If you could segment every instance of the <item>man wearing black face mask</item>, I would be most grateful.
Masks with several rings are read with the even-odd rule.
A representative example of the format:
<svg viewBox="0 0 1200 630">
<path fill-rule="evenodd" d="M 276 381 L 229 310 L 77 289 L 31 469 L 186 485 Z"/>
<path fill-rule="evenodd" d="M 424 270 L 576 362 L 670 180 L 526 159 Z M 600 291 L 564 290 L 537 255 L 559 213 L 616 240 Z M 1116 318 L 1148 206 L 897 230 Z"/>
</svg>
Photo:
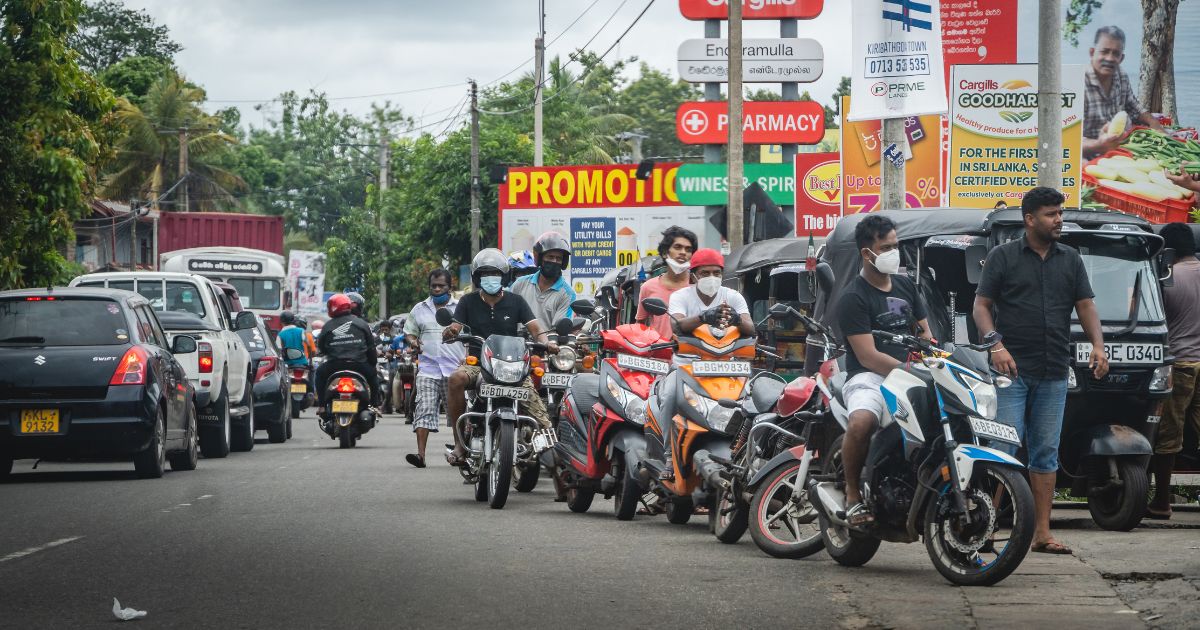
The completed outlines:
<svg viewBox="0 0 1200 630">
<path fill-rule="evenodd" d="M 538 272 L 520 278 L 511 286 L 510 291 L 524 298 L 537 318 L 543 330 L 552 330 L 556 321 L 573 316 L 570 306 L 576 299 L 576 293 L 562 277 L 563 270 L 569 267 L 571 252 L 571 244 L 564 236 L 556 232 L 550 231 L 540 236 L 532 248 L 538 268 Z"/>
</svg>

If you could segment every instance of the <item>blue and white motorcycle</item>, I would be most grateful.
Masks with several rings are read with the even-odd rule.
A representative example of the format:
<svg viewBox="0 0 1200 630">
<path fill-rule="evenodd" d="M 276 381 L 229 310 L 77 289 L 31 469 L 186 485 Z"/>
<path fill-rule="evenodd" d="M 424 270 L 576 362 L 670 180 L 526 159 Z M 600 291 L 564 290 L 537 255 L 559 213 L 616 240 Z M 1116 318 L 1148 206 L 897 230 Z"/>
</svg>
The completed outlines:
<svg viewBox="0 0 1200 630">
<path fill-rule="evenodd" d="M 997 388 L 1012 385 L 1008 378 L 993 372 L 988 366 L 986 350 L 1000 342 L 998 336 L 986 339 L 984 344 L 942 349 L 919 337 L 875 331 L 875 338 L 907 348 L 915 359 L 895 368 L 880 386 L 888 410 L 871 440 L 862 476 L 862 498 L 874 516 L 874 522 L 857 529 L 847 522 L 840 436 L 832 445 L 823 475 L 811 479 L 808 495 L 818 513 L 825 548 L 839 564 L 860 567 L 873 557 L 882 541 L 911 543 L 922 539 L 933 564 L 943 576 L 956 585 L 992 585 L 1011 575 L 1029 551 L 1034 530 L 1033 497 L 1019 461 L 1005 453 L 980 445 L 984 439 L 1020 443 L 1014 427 L 996 422 Z M 842 396 L 844 373 L 827 382 L 820 377 L 817 384 L 829 398 L 833 416 L 846 429 L 849 414 Z"/>
</svg>

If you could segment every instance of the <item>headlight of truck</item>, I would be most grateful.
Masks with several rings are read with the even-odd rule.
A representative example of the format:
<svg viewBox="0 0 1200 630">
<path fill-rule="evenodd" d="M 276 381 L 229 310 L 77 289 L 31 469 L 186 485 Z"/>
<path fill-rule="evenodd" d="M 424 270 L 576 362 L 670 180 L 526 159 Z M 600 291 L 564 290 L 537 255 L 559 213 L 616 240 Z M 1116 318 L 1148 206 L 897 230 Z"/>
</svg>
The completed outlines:
<svg viewBox="0 0 1200 630">
<path fill-rule="evenodd" d="M 506 361 L 492 360 L 492 374 L 495 379 L 500 382 L 510 384 L 515 384 L 520 382 L 524 376 L 525 366 L 524 362 L 512 362 Z"/>
<path fill-rule="evenodd" d="M 965 374 L 963 374 L 962 379 L 967 385 L 974 396 L 976 404 L 976 410 L 983 418 L 994 419 L 998 408 L 998 404 L 995 386 Z"/>
<path fill-rule="evenodd" d="M 561 372 L 567 372 L 574 369 L 577 359 L 577 354 L 573 348 L 567 347 L 561 347 L 558 353 L 552 357 L 552 361 L 555 368 Z"/>
<path fill-rule="evenodd" d="M 1165 365 L 1155 369 L 1150 380 L 1149 391 L 1159 393 L 1167 391 L 1172 388 L 1171 370 L 1171 366 Z"/>
</svg>

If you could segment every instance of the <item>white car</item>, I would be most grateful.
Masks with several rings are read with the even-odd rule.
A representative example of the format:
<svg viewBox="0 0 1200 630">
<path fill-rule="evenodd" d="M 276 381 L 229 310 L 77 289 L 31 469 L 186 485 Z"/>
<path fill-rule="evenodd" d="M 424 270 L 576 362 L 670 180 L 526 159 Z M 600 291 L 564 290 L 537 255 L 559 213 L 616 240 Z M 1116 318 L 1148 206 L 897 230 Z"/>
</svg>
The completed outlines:
<svg viewBox="0 0 1200 630">
<path fill-rule="evenodd" d="M 97 273 L 80 276 L 71 281 L 70 287 L 103 287 L 133 291 L 145 297 L 159 314 L 159 320 L 170 339 L 183 333 L 197 340 L 198 352 L 178 357 L 194 389 L 200 427 L 200 447 L 206 458 L 224 457 L 230 451 L 247 451 L 253 449 L 253 376 L 255 372 L 250 354 L 236 331 L 257 326 L 252 312 L 232 314 L 226 295 L 208 279 L 194 274 L 146 271 Z"/>
</svg>

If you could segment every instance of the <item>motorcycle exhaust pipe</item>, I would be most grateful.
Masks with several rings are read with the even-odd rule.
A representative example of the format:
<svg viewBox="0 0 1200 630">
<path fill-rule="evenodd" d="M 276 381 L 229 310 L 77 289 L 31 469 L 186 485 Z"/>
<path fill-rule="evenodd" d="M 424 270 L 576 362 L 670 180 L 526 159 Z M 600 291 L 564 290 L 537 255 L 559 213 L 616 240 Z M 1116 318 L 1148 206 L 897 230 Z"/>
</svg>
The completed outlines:
<svg viewBox="0 0 1200 630">
<path fill-rule="evenodd" d="M 712 460 L 712 455 L 707 449 L 701 449 L 694 455 L 694 468 L 697 474 L 703 478 L 711 486 L 717 488 L 729 488 L 729 482 L 721 475 L 725 471 L 724 467 Z"/>
<path fill-rule="evenodd" d="M 837 488 L 835 482 L 818 482 L 810 479 L 809 487 L 809 497 L 816 508 L 830 521 L 843 527 L 850 527 L 845 518 L 845 494 Z"/>
</svg>

